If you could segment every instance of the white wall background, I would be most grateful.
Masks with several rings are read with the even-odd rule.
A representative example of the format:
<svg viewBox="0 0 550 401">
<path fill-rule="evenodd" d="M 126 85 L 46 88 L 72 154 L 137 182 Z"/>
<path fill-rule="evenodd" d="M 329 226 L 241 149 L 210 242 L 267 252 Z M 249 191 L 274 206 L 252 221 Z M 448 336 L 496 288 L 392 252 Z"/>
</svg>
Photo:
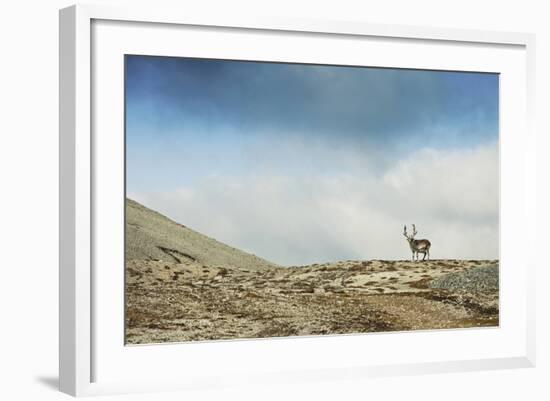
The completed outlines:
<svg viewBox="0 0 550 401">
<path fill-rule="evenodd" d="M 57 10 L 72 3 L 60 0 L 2 1 L 0 8 L 0 142 L 0 242 L 2 274 L 0 280 L 0 399 L 54 400 L 67 398 L 57 392 L 57 281 L 58 243 L 57 238 L 58 160 L 58 31 Z M 547 340 L 550 336 L 550 319 L 546 309 L 550 302 L 546 284 L 550 279 L 544 251 L 550 235 L 545 228 L 550 226 L 548 208 L 550 192 L 548 188 L 550 165 L 546 154 L 550 144 L 547 107 L 550 103 L 550 79 L 545 72 L 550 71 L 550 27 L 544 1 L 528 0 L 517 2 L 466 0 L 443 1 L 439 0 L 388 0 L 384 1 L 346 0 L 321 2 L 317 0 L 219 1 L 158 1 L 152 2 L 159 7 L 177 3 L 191 12 L 196 9 L 225 14 L 237 13 L 366 21 L 372 22 L 531 32 L 537 33 L 537 106 L 539 139 L 538 250 L 537 296 L 538 308 L 538 367 L 533 369 L 376 379 L 360 382 L 332 382 L 289 386 L 282 388 L 256 388 L 186 394 L 174 393 L 119 397 L 133 400 L 182 399 L 230 400 L 281 399 L 386 399 L 459 400 L 482 399 L 514 400 L 521 399 L 537 400 L 548 399 L 550 392 L 546 383 L 550 374 L 550 352 Z M 133 2 L 121 0 L 100 1 L 96 3 L 125 4 Z"/>
</svg>

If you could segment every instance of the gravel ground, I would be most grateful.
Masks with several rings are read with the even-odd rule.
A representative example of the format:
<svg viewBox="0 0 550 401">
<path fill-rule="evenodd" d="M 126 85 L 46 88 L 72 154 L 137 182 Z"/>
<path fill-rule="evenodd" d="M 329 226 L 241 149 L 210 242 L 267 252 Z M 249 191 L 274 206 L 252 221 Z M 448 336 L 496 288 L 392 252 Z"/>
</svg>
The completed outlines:
<svg viewBox="0 0 550 401">
<path fill-rule="evenodd" d="M 430 287 L 439 289 L 456 290 L 477 291 L 498 290 L 499 286 L 499 265 L 494 266 L 488 266 L 478 267 L 462 272 L 447 274 L 438 278 L 431 282 Z"/>
<path fill-rule="evenodd" d="M 259 270 L 204 265 L 196 262 L 177 263 L 164 261 L 128 260 L 126 266 L 126 343 L 134 344 L 311 335 L 378 332 L 499 326 L 498 290 L 470 291 L 462 287 L 456 290 L 430 288 L 429 284 L 440 277 L 458 274 L 497 264 L 497 260 L 434 260 L 422 262 L 400 261 L 344 261 L 296 267 L 266 268 Z M 486 281 L 484 274 L 474 273 L 476 277 Z"/>
</svg>

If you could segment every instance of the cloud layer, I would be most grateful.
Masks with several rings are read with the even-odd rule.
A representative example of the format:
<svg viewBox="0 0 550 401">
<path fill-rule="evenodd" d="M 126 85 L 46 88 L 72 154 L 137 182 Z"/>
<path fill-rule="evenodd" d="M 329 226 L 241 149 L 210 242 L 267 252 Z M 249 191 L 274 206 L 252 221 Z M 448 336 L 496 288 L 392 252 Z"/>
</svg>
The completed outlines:
<svg viewBox="0 0 550 401">
<path fill-rule="evenodd" d="M 498 75 L 439 71 L 351 67 L 182 58 L 126 56 L 128 113 L 130 126 L 137 129 L 145 124 L 163 129 L 154 133 L 168 136 L 170 129 L 206 127 L 205 134 L 223 126 L 231 126 L 240 133 L 256 135 L 275 126 L 279 135 L 300 131 L 333 137 L 335 131 L 351 140 L 376 142 L 400 140 L 407 137 L 411 131 L 441 124 L 459 126 L 468 125 L 468 130 L 461 131 L 462 137 L 478 138 L 484 135 L 494 135 L 494 122 L 498 115 Z"/>
<path fill-rule="evenodd" d="M 382 171 L 373 167 L 369 160 L 380 160 L 379 155 L 356 151 L 351 147 L 338 149 L 319 144 L 310 147 L 289 143 L 286 149 L 295 149 L 286 153 L 284 145 L 280 140 L 272 144 L 261 143 L 261 148 L 249 148 L 247 154 L 262 161 L 246 175 L 213 174 L 174 190 L 150 192 L 129 192 L 129 196 L 185 225 L 221 241 L 283 265 L 300 265 L 318 262 L 352 259 L 404 259 L 410 257 L 410 251 L 402 233 L 404 224 L 416 223 L 419 238 L 428 238 L 432 243 L 432 257 L 471 259 L 498 258 L 498 223 L 499 197 L 498 144 L 492 143 L 466 149 L 450 150 L 421 149 L 395 161 Z M 299 164 L 306 167 L 286 173 L 283 166 Z"/>
</svg>

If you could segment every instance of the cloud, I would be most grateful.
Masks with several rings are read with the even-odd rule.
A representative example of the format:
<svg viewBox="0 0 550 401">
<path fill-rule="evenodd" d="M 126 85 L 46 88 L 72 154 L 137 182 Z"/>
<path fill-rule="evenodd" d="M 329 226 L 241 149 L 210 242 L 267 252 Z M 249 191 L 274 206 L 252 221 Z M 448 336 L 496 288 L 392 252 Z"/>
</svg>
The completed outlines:
<svg viewBox="0 0 550 401">
<path fill-rule="evenodd" d="M 433 258 L 452 258 L 471 259 L 498 258 L 499 165 L 497 144 L 487 144 L 471 149 L 449 150 L 421 149 L 392 163 L 384 172 L 372 168 L 369 156 L 350 148 L 335 149 L 317 144 L 301 155 L 303 163 L 310 168 L 284 170 L 279 168 L 287 162 L 291 165 L 296 163 L 299 152 L 286 154 L 281 152 L 281 143 L 270 147 L 262 142 L 263 153 L 258 154 L 259 167 L 241 175 L 219 174 L 208 176 L 176 190 L 153 192 L 130 192 L 129 196 L 187 226 L 226 243 L 283 265 L 297 265 L 349 259 L 404 259 L 410 257 L 410 251 L 402 235 L 403 225 L 415 223 L 419 232 L 418 237 L 431 239 Z"/>
<path fill-rule="evenodd" d="M 445 125 L 461 128 L 461 142 L 476 140 L 483 136 L 495 136 L 498 126 L 498 75 L 421 70 L 351 67 L 162 57 L 128 56 L 126 81 L 128 128 L 135 135 L 171 136 L 174 130 L 179 137 L 184 127 L 191 138 L 196 135 L 196 129 L 202 126 L 201 136 L 207 136 L 223 127 L 230 126 L 243 136 L 254 136 L 272 130 L 281 136 L 298 131 L 309 132 L 311 136 L 344 137 L 357 143 L 381 143 L 394 146 L 411 137 L 411 132 L 424 131 L 427 126 Z M 442 140 L 437 131 L 432 133 L 422 132 L 423 144 L 428 146 Z"/>
</svg>

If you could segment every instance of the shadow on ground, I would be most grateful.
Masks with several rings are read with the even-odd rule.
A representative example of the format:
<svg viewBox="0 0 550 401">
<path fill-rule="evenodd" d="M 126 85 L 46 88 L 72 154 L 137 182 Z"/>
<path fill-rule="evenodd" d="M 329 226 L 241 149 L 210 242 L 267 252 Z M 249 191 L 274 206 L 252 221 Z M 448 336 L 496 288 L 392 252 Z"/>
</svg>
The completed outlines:
<svg viewBox="0 0 550 401">
<path fill-rule="evenodd" d="M 43 385 L 43 386 L 48 388 L 52 390 L 58 391 L 59 389 L 59 378 L 56 376 L 40 376 L 35 378 L 35 380 Z"/>
</svg>

